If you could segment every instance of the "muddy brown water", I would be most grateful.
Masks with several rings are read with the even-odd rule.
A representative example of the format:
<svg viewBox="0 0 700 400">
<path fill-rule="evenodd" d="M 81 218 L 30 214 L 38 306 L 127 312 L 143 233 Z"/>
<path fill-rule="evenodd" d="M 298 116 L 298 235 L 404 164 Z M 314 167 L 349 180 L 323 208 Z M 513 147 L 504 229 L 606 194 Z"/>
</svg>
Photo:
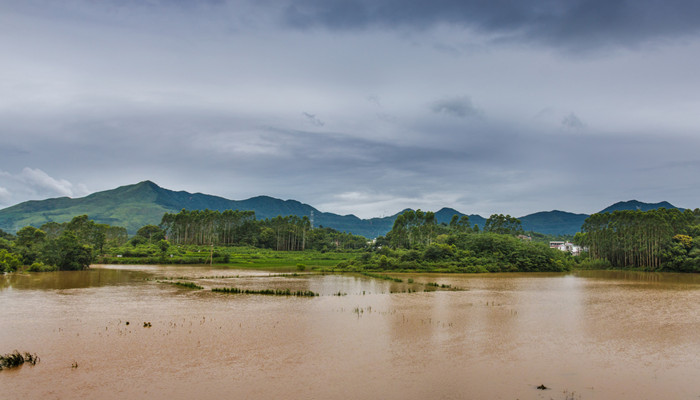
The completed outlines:
<svg viewBox="0 0 700 400">
<path fill-rule="evenodd" d="M 477 275 L 392 274 L 405 280 L 401 283 L 351 275 L 272 276 L 275 272 L 208 268 L 204 266 L 103 266 L 86 271 L 0 276 L 0 354 L 17 350 L 37 353 L 42 360 L 36 365 L 0 371 L 0 399 L 57 399 L 80 398 L 105 399 L 282 399 L 700 399 L 700 275 L 623 272 L 581 272 L 566 274 L 505 274 Z M 253 289 L 271 288 L 315 291 L 321 296 L 310 298 L 220 294 L 207 289 L 230 286 Z M 186 277 L 206 288 L 196 291 L 156 281 L 168 277 Z M 424 292 L 430 281 L 463 289 Z M 537 390 L 542 383 L 550 389 Z"/>
</svg>

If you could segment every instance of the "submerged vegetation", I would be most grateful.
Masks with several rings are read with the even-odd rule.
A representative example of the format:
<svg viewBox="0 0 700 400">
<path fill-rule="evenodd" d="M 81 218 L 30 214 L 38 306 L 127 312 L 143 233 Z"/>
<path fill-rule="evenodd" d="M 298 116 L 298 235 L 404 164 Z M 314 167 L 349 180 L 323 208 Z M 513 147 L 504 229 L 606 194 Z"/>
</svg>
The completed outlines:
<svg viewBox="0 0 700 400">
<path fill-rule="evenodd" d="M 403 280 L 399 278 L 395 278 L 387 275 L 378 274 L 364 271 L 362 274 L 363 275 L 374 278 L 378 279 L 391 281 L 399 283 L 403 282 Z"/>
<path fill-rule="evenodd" d="M 157 281 L 160 283 L 167 283 L 178 286 L 191 289 L 199 290 L 204 289 L 202 286 L 196 284 L 191 282 L 173 281 Z"/>
<path fill-rule="evenodd" d="M 231 294 L 246 294 L 261 295 L 284 296 L 311 297 L 319 296 L 319 294 L 309 290 L 301 291 L 293 291 L 290 289 L 262 289 L 258 290 L 248 289 L 244 289 L 233 287 L 226 287 L 222 288 L 212 288 L 211 291 L 215 292 Z"/>
<path fill-rule="evenodd" d="M 4 355 L 0 355 L 0 370 L 8 368 L 13 368 L 18 367 L 26 363 L 34 365 L 39 361 L 39 357 L 35 354 L 27 352 L 21 353 L 16 350 L 12 353 L 6 354 Z"/>
</svg>

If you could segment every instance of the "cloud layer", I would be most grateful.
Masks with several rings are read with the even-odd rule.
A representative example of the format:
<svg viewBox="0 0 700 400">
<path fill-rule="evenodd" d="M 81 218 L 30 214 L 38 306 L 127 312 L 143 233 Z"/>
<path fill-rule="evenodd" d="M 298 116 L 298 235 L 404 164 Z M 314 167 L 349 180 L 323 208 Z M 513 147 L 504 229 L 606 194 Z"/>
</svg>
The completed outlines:
<svg viewBox="0 0 700 400">
<path fill-rule="evenodd" d="M 0 207 L 38 198 L 81 195 L 147 179 L 171 189 L 210 193 L 238 200 L 261 194 L 300 200 L 329 212 L 354 213 L 364 217 L 392 214 L 408 207 L 436 210 L 446 205 L 466 213 L 522 215 L 552 209 L 592 213 L 618 200 L 667 201 L 682 207 L 697 207 L 700 184 L 698 169 L 700 85 L 696 69 L 700 60 L 699 7 L 695 2 L 549 1 L 282 1 L 70 1 L 25 0 L 0 4 L 0 43 L 9 55 L 0 65 L 0 172 Z"/>
</svg>

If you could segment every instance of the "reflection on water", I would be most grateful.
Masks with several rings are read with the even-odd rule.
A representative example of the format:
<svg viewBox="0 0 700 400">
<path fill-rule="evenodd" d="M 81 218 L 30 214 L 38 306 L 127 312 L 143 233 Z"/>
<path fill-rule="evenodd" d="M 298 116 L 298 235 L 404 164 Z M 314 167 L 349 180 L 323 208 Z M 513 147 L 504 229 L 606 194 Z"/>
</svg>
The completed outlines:
<svg viewBox="0 0 700 400">
<path fill-rule="evenodd" d="M 400 283 L 350 275 L 281 275 L 266 271 L 217 269 L 206 266 L 103 266 L 86 271 L 0 276 L 0 354 L 17 350 L 36 352 L 41 358 L 40 364 L 0 372 L 0 388 L 18 398 L 272 398 L 405 399 L 422 398 L 569 399 L 699 398 L 700 394 L 700 363 L 697 358 L 700 353 L 700 278 L 696 275 L 586 271 L 569 274 L 505 274 L 477 275 L 404 274 Z M 208 288 L 225 286 L 255 289 L 311 290 L 322 295 L 314 298 L 213 294 Z M 193 290 L 157 282 L 169 278 L 186 278 L 206 288 Z M 424 292 L 430 281 L 463 289 Z M 535 389 L 540 383 L 552 388 L 546 392 Z"/>
<path fill-rule="evenodd" d="M 136 281 L 145 279 L 151 275 L 142 272 L 116 269 L 101 269 L 92 269 L 85 271 L 67 271 L 26 274 L 14 274 L 0 275 L 0 290 L 9 288 L 35 290 L 58 289 L 67 289 L 84 288 L 117 285 L 132 284 Z"/>
</svg>

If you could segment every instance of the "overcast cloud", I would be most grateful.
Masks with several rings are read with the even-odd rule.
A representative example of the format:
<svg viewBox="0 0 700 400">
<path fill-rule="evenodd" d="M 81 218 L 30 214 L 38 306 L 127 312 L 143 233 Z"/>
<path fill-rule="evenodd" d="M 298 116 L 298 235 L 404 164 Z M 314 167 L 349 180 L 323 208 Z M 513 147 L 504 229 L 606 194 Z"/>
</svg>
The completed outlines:
<svg viewBox="0 0 700 400">
<path fill-rule="evenodd" d="M 506 213 L 517 216 L 554 209 L 592 213 L 620 200 L 667 201 L 681 207 L 697 208 L 700 191 L 700 80 L 696 79 L 700 56 L 700 5 L 695 1 L 390 1 L 351 0 L 177 1 L 74 1 L 19 0 L 0 3 L 0 94 L 0 208 L 33 199 L 63 196 L 75 197 L 149 179 L 166 188 L 213 194 L 233 199 L 263 195 L 300 200 L 324 211 L 370 217 L 393 214 L 407 207 L 434 210 L 448 206 L 470 214 Z"/>
</svg>

